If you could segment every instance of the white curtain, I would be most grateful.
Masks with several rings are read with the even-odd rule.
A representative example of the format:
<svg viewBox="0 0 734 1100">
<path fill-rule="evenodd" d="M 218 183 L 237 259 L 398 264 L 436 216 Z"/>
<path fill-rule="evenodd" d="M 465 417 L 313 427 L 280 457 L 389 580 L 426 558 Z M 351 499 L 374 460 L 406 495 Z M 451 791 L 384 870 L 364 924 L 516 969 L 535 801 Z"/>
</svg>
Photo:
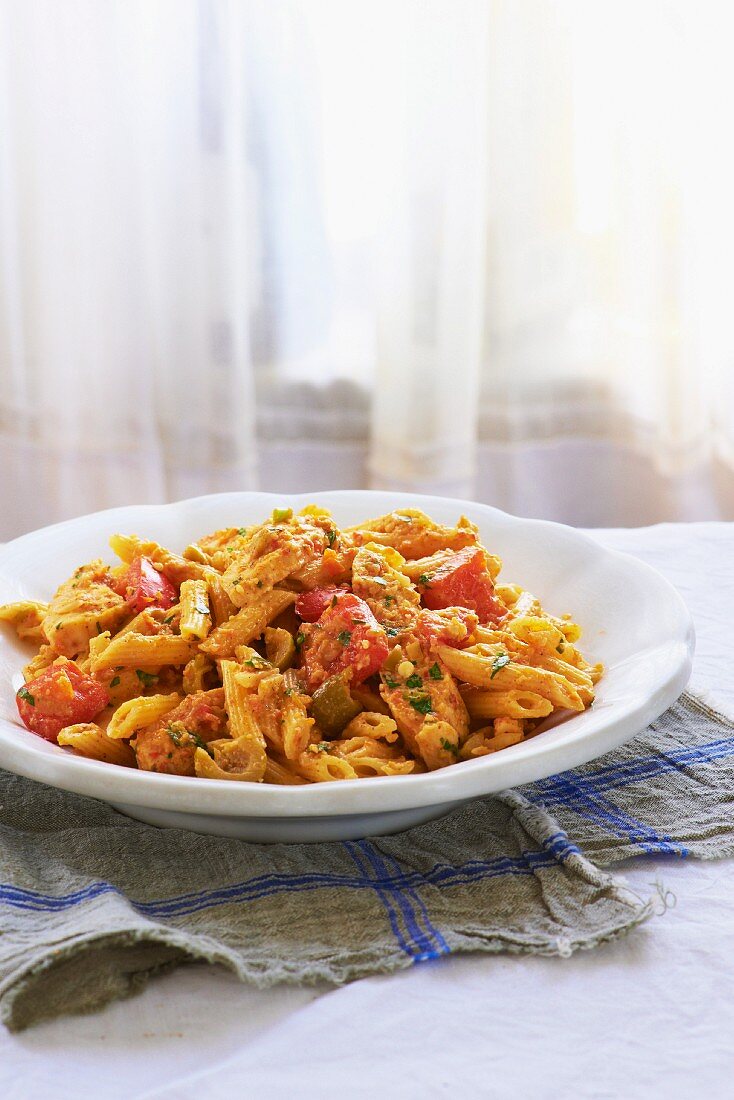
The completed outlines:
<svg viewBox="0 0 734 1100">
<path fill-rule="evenodd" d="M 726 3 L 570 0 L 371 0 L 0 0 L 0 538 L 97 507 L 259 485 L 285 491 L 354 484 L 447 492 L 581 523 L 625 523 L 692 515 L 734 515 L 734 340 L 729 318 L 734 230 L 730 125 L 732 12 Z"/>
</svg>

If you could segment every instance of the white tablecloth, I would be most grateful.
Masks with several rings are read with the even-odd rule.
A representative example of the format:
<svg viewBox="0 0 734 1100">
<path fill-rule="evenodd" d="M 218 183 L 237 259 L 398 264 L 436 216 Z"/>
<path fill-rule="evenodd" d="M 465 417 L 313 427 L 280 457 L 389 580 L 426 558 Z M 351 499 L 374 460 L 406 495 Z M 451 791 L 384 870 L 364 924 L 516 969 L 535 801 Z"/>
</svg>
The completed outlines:
<svg viewBox="0 0 734 1100">
<path fill-rule="evenodd" d="M 89 1017 L 64 1019 L 13 1037 L 0 1027 L 0 1094 L 5 1100 L 131 1098 L 153 1095 L 173 1098 L 366 1097 L 562 1097 L 721 1097 L 734 1095 L 734 861 L 678 862 L 639 860 L 622 867 L 628 882 L 647 897 L 661 881 L 674 905 L 623 940 L 568 959 L 476 955 L 423 964 L 396 976 L 364 980 L 337 990 L 278 989 L 262 993 L 241 985 L 225 972 L 203 967 L 187 967 L 152 983 L 142 995 Z M 698 644 L 692 687 L 734 717 L 734 683 L 729 625 L 734 619 L 734 525 L 698 524 L 592 532 L 604 544 L 637 554 L 675 582 L 695 615 Z"/>
</svg>

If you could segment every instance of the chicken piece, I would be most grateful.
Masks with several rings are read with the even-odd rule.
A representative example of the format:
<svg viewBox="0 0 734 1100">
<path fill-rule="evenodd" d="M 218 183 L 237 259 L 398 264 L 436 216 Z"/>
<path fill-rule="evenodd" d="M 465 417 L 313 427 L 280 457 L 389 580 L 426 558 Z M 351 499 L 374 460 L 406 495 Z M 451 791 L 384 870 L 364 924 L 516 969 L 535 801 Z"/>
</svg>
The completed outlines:
<svg viewBox="0 0 734 1100">
<path fill-rule="evenodd" d="M 457 550 L 476 544 L 478 540 L 477 527 L 462 515 L 455 528 L 436 523 L 420 510 L 407 508 L 395 511 L 364 524 L 345 529 L 344 534 L 353 546 L 361 546 L 371 542 L 393 547 L 407 559 L 415 559 L 431 555 L 443 549 Z"/>
<path fill-rule="evenodd" d="M 107 630 L 114 634 L 130 612 L 128 603 L 110 586 L 111 580 L 107 566 L 99 559 L 77 569 L 73 576 L 59 587 L 52 599 L 42 621 L 43 631 L 55 653 L 70 657 L 88 653 L 89 639 Z"/>
<path fill-rule="evenodd" d="M 420 595 L 400 569 L 405 560 L 396 550 L 373 543 L 368 543 L 357 551 L 353 561 L 352 586 L 353 592 L 367 603 L 379 623 L 399 631 L 412 628 L 415 624 L 420 608 Z"/>
<path fill-rule="evenodd" d="M 380 693 L 387 704 L 402 736 L 413 754 L 421 758 L 431 770 L 455 761 L 462 743 L 469 731 L 469 716 L 455 680 L 440 658 L 429 652 L 414 638 L 405 646 L 410 656 L 392 660 L 392 668 L 383 670 L 380 675 L 381 682 Z M 441 730 L 435 730 L 438 723 L 442 724 Z"/>
<path fill-rule="evenodd" d="M 222 584 L 233 603 L 240 608 L 255 602 L 260 592 L 266 592 L 312 561 L 320 559 L 328 545 L 327 533 L 308 517 L 289 517 L 283 521 L 268 523 L 254 529 L 241 551 L 235 555 L 222 576 Z"/>
<path fill-rule="evenodd" d="M 48 609 L 48 605 L 34 601 L 23 601 L 0 606 L 0 622 L 4 621 L 13 625 L 19 639 L 39 645 L 45 644 L 47 640 L 42 627 L 43 619 Z"/>
<path fill-rule="evenodd" d="M 191 776 L 195 775 L 195 753 L 197 748 L 203 748 L 211 741 L 223 736 L 226 731 L 227 718 L 224 706 L 224 693 L 222 688 L 188 694 L 178 706 L 166 714 L 154 725 L 139 731 L 131 742 L 140 769 L 164 773 Z"/>
</svg>

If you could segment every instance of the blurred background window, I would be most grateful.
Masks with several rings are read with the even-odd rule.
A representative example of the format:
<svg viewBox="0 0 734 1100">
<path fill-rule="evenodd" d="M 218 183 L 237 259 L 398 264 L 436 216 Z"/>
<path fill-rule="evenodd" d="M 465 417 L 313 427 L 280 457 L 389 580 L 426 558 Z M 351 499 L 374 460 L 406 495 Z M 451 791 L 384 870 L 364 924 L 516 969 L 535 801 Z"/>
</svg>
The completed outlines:
<svg viewBox="0 0 734 1100">
<path fill-rule="evenodd" d="M 734 339 L 730 322 L 734 239 L 730 45 L 734 21 L 730 5 L 712 1 L 448 0 L 226 2 L 217 0 L 0 0 L 0 538 L 101 507 L 252 487 L 288 491 L 370 486 L 473 497 L 517 512 L 590 525 L 634 524 L 685 518 L 734 518 Z"/>
</svg>

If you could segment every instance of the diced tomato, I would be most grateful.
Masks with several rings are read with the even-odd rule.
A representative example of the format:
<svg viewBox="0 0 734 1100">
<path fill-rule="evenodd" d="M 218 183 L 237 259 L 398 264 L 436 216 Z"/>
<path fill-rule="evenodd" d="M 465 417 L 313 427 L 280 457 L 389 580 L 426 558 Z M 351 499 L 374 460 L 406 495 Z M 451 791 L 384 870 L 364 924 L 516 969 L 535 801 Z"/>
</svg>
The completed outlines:
<svg viewBox="0 0 734 1100">
<path fill-rule="evenodd" d="M 506 613 L 506 608 L 495 594 L 493 584 L 486 567 L 486 557 L 481 547 L 468 547 L 455 553 L 432 573 L 422 588 L 422 599 L 425 606 L 433 610 L 457 606 L 465 607 L 475 610 L 481 623 L 498 622 Z"/>
<path fill-rule="evenodd" d="M 312 691 L 330 677 L 346 669 L 351 670 L 351 684 L 359 684 L 380 669 L 389 652 L 387 637 L 384 629 L 377 621 L 366 603 L 349 591 L 343 591 L 333 596 L 317 622 L 303 628 L 305 639 L 302 647 L 303 667 L 306 673 L 308 688 Z"/>
<path fill-rule="evenodd" d="M 465 647 L 478 624 L 478 615 L 464 607 L 450 607 L 452 608 L 433 611 L 424 609 L 420 612 L 415 628 L 416 635 L 429 649 L 434 645 L 441 644 L 459 648 Z"/>
<path fill-rule="evenodd" d="M 327 585 L 300 594 L 295 601 L 295 612 L 305 622 L 313 623 L 317 621 L 335 597 L 340 594 L 347 591 L 346 585 Z"/>
<path fill-rule="evenodd" d="M 91 721 L 109 702 L 109 696 L 106 688 L 91 677 L 84 673 L 73 662 L 63 659 L 43 670 L 38 676 L 21 687 L 16 696 L 17 707 L 22 720 L 29 730 L 54 743 L 60 730 L 66 726 L 78 723 Z"/>
<path fill-rule="evenodd" d="M 150 607 L 165 609 L 172 607 L 179 599 L 177 590 L 167 577 L 156 569 L 151 560 L 143 556 L 138 556 L 130 564 L 125 580 L 125 597 L 134 612 L 138 613 Z"/>
</svg>

